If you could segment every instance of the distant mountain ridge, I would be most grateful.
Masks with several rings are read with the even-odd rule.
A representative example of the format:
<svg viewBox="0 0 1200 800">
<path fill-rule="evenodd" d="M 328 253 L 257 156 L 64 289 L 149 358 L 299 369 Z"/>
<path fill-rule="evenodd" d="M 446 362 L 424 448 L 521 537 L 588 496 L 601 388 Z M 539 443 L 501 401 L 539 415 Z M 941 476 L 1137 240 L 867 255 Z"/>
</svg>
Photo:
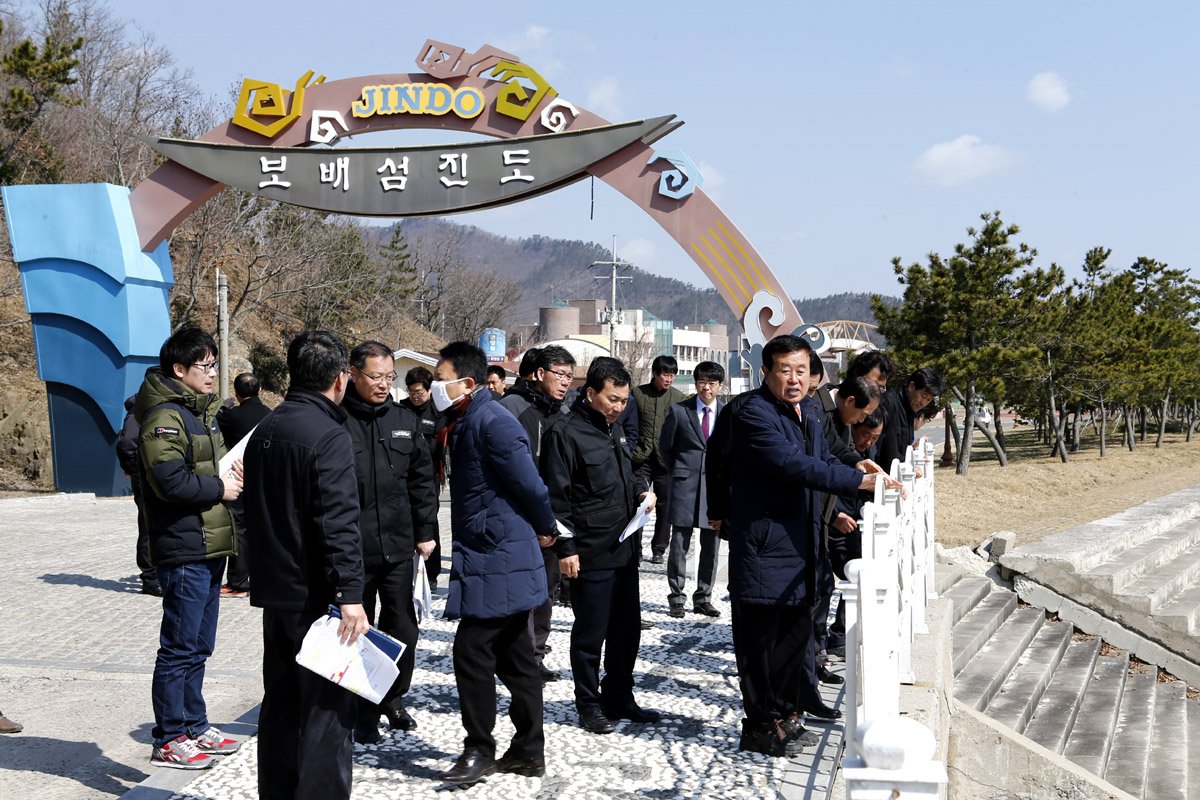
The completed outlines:
<svg viewBox="0 0 1200 800">
<path fill-rule="evenodd" d="M 525 238 L 506 237 L 441 218 L 413 218 L 402 221 L 401 228 L 412 252 L 420 251 L 423 242 L 449 236 L 457 238 L 461 259 L 476 268 L 487 269 L 521 285 L 525 296 L 514 310 L 508 327 L 538 322 L 538 309 L 556 300 L 609 297 L 609 279 L 598 281 L 594 276 L 607 273 L 607 267 L 588 268 L 593 262 L 610 260 L 610 251 L 600 243 L 556 238 L 538 235 Z M 636 265 L 619 273 L 633 279 L 618 281 L 617 307 L 643 307 L 661 319 L 670 319 L 679 327 L 712 319 L 736 329 L 737 320 L 714 288 L 701 288 L 677 279 L 658 276 Z M 821 297 L 795 300 L 798 311 L 807 322 L 849 320 L 875 323 L 867 293 L 842 293 Z M 385 228 L 378 238 L 386 240 L 392 228 Z M 900 303 L 898 298 L 888 298 L 889 303 Z"/>
</svg>

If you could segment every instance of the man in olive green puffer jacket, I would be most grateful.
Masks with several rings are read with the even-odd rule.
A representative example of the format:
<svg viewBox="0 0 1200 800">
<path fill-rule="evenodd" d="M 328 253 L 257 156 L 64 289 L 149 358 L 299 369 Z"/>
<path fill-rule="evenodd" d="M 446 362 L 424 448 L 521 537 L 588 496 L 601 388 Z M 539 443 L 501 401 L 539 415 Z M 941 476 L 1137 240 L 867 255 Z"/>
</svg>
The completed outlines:
<svg viewBox="0 0 1200 800">
<path fill-rule="evenodd" d="M 148 371 L 135 401 L 133 415 L 140 425 L 138 455 L 151 557 L 163 594 L 163 616 L 152 684 L 152 701 L 155 717 L 152 765 L 196 770 L 213 765 L 213 756 L 234 751 L 239 746 L 209 723 L 202 693 L 205 663 L 215 644 L 221 581 L 227 556 L 236 552 L 232 517 L 222 501 L 237 498 L 242 487 L 240 463 L 223 476 L 216 473 L 225 448 L 215 419 L 220 400 L 212 393 L 217 347 L 211 335 L 198 329 L 182 329 L 165 342 L 160 352 L 160 367 Z"/>
</svg>

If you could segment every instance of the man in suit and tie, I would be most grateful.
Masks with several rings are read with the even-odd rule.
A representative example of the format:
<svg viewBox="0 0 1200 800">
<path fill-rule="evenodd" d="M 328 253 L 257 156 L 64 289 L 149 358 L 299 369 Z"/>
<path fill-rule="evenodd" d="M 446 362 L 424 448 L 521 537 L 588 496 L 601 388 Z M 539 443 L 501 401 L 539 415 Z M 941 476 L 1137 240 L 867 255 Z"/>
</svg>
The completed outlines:
<svg viewBox="0 0 1200 800">
<path fill-rule="evenodd" d="M 671 406 L 664 422 L 659 447 L 671 483 L 667 514 L 673 528 L 667 564 L 669 615 L 677 619 L 684 616 L 686 562 L 695 528 L 700 528 L 700 548 L 696 590 L 693 594 L 693 611 L 713 618 L 721 614 L 711 603 L 711 593 L 718 567 L 718 521 L 714 524 L 709 521 L 705 475 L 707 442 L 724 403 L 716 398 L 725 377 L 723 366 L 707 360 L 697 365 L 693 372 L 697 394 Z"/>
</svg>

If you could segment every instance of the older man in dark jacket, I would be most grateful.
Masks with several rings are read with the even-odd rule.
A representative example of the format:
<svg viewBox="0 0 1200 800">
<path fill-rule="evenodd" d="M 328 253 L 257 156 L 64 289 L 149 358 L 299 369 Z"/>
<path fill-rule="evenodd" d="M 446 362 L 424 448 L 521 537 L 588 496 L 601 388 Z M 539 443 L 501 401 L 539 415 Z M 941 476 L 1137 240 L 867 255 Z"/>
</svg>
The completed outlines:
<svg viewBox="0 0 1200 800">
<path fill-rule="evenodd" d="M 452 769 L 438 776 L 446 782 L 469 785 L 496 771 L 539 777 L 545 772 L 542 691 L 528 623 L 530 611 L 547 601 L 547 592 L 541 545 L 554 539 L 556 524 L 547 491 L 533 463 L 528 438 L 515 418 L 496 403 L 485 385 L 487 363 L 483 351 L 468 342 L 454 342 L 441 349 L 432 395 L 448 422 L 442 433 L 451 462 L 450 484 L 453 541 L 447 617 L 460 619 L 453 647 L 455 676 L 466 735 L 464 750 Z M 495 760 L 496 676 L 511 691 L 510 717 L 517 731 L 506 754 Z"/>
<path fill-rule="evenodd" d="M 638 707 L 633 694 L 633 672 L 640 640 L 640 605 L 637 567 L 632 539 L 620 536 L 638 508 L 638 493 L 645 494 L 646 487 L 633 473 L 630 455 L 620 428 L 615 425 L 628 400 L 631 381 L 628 372 L 613 359 L 594 361 L 588 372 L 584 394 L 577 399 L 568 418 L 549 432 L 543 447 L 542 469 L 557 518 L 573 535 L 560 537 L 557 546 L 563 576 L 572 579 L 572 604 L 575 611 L 570 654 L 575 686 L 576 706 L 582 727 L 596 734 L 614 731 L 613 719 L 627 719 L 637 722 L 657 722 L 659 714 Z M 601 649 L 605 649 L 603 684 L 600 677 Z"/>
<path fill-rule="evenodd" d="M 291 386 L 282 404 L 254 431 L 245 452 L 246 516 L 255 533 L 250 539 L 251 604 L 263 608 L 264 653 L 263 666 L 264 695 L 259 715 L 258 790 L 262 800 L 305 798 L 343 800 L 351 795 L 352 732 L 358 713 L 355 695 L 294 662 L 305 634 L 331 603 L 340 607 L 342 641 L 352 642 L 369 627 L 362 601 L 364 582 L 358 496 L 353 467 L 353 442 L 343 423 L 347 414 L 339 405 L 349 383 L 348 350 L 337 336 L 327 331 L 305 331 L 290 343 L 287 358 Z"/>
<path fill-rule="evenodd" d="M 341 405 L 349 414 L 344 423 L 353 440 L 355 472 L 361 509 L 359 527 L 362 539 L 366 582 L 362 601 L 370 621 L 374 623 L 377 597 L 380 605 L 379 628 L 407 645 L 398 664 L 399 674 L 379 705 L 362 700 L 354 740 L 364 743 L 379 743 L 378 719 L 382 712 L 393 729 L 411 731 L 417 724 L 404 707 L 403 697 L 410 687 L 419 630 L 413 598 L 415 556 L 427 558 L 432 554 L 437 533 L 438 502 L 431 459 L 415 413 L 394 403 L 390 391 L 396 376 L 392 351 L 379 341 L 366 341 L 356 346 L 350 356 L 351 381 Z"/>
<path fill-rule="evenodd" d="M 733 637 L 746 714 L 740 748 L 773 756 L 789 755 L 819 740 L 799 723 L 799 713 L 806 712 L 825 719 L 831 716 L 814 683 L 804 680 L 813 671 L 812 606 L 816 600 L 819 547 L 819 509 L 815 492 L 844 493 L 873 486 L 878 474 L 866 475 L 831 458 L 819 425 L 806 421 L 798 406 L 805 395 L 811 363 L 816 357 L 806 341 L 787 334 L 774 339 L 763 348 L 763 385 L 746 400 L 733 419 L 731 488 L 729 589 L 733 606 Z"/>
</svg>

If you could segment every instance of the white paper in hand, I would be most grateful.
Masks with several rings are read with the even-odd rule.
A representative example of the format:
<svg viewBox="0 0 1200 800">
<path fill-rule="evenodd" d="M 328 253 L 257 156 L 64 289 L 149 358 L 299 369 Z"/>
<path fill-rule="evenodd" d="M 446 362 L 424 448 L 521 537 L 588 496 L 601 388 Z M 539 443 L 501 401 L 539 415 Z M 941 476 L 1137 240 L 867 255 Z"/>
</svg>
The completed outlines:
<svg viewBox="0 0 1200 800">
<path fill-rule="evenodd" d="M 633 518 L 624 529 L 619 540 L 621 542 L 625 541 L 629 536 L 646 525 L 649 521 L 651 512 L 648 509 L 651 499 L 654 495 L 648 493 L 646 497 L 639 506 Z"/>
<path fill-rule="evenodd" d="M 556 519 L 557 534 L 558 538 L 574 538 L 573 532 Z"/>
<path fill-rule="evenodd" d="M 399 669 L 393 662 L 364 636 L 359 636 L 353 644 L 343 644 L 338 635 L 340 620 L 326 615 L 315 621 L 305 636 L 295 660 L 299 665 L 374 703 L 379 703 L 398 675 Z"/>
<path fill-rule="evenodd" d="M 257 426 L 256 426 L 237 443 L 220 459 L 218 467 L 218 476 L 223 476 L 230 470 L 234 462 L 243 457 L 248 441 Z"/>
<path fill-rule="evenodd" d="M 414 579 L 413 600 L 418 620 L 432 620 L 432 596 L 425 565 L 425 559 L 418 555 L 414 559 Z"/>
</svg>

